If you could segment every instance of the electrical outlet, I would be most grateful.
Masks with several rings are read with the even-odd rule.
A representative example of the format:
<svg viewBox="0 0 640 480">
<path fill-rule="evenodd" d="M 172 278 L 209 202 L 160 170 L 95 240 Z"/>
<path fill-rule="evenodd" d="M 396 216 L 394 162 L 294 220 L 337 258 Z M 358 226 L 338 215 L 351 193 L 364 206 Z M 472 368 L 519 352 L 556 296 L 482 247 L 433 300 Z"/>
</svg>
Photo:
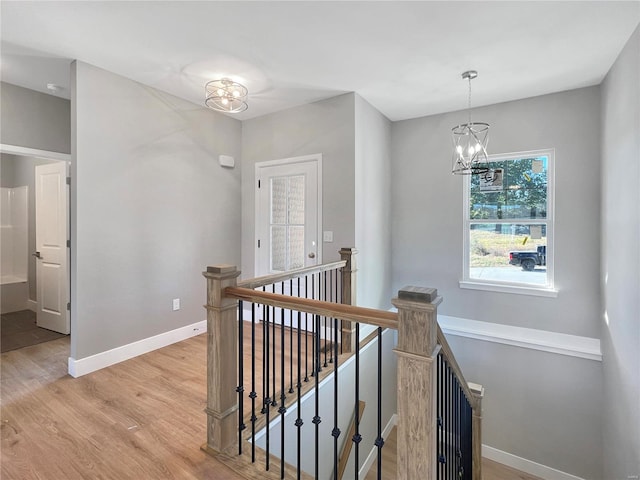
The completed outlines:
<svg viewBox="0 0 640 480">
<path fill-rule="evenodd" d="M 173 311 L 175 311 L 180 310 L 180 299 L 178 298 L 174 299 L 173 300 Z"/>
</svg>

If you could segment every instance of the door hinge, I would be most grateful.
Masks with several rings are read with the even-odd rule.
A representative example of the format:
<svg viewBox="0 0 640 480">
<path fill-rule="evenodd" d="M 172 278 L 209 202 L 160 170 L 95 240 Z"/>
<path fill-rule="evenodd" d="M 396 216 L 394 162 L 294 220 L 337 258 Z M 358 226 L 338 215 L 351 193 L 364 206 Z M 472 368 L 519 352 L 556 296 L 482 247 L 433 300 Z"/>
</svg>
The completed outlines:
<svg viewBox="0 0 640 480">
<path fill-rule="evenodd" d="M 66 177 L 66 183 L 67 185 L 71 185 L 71 177 Z"/>
<path fill-rule="evenodd" d="M 71 246 L 71 241 L 69 240 L 67 240 L 66 243 L 67 248 L 70 248 Z"/>
<path fill-rule="evenodd" d="M 69 310 L 70 312 L 71 306 L 70 302 L 69 301 L 67 304 L 67 310 Z"/>
<path fill-rule="evenodd" d="M 260 240 L 258 238 L 258 243 L 257 241 L 258 245 L 258 248 L 260 248 L 261 244 Z"/>
</svg>

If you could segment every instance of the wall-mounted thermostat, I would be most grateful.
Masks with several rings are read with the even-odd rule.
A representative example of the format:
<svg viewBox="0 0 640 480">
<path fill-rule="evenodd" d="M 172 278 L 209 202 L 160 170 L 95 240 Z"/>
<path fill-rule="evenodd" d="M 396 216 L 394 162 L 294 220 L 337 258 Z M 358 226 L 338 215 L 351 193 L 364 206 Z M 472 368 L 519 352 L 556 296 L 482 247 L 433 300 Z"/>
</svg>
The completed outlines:
<svg viewBox="0 0 640 480">
<path fill-rule="evenodd" d="M 219 162 L 221 166 L 226 167 L 233 168 L 235 164 L 235 162 L 234 157 L 226 155 L 220 155 L 219 158 Z"/>
</svg>

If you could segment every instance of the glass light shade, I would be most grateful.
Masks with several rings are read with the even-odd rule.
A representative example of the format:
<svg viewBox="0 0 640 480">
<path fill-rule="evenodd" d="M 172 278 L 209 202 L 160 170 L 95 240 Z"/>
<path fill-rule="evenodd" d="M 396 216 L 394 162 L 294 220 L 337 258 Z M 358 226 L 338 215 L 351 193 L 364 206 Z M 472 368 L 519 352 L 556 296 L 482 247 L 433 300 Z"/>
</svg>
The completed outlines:
<svg viewBox="0 0 640 480">
<path fill-rule="evenodd" d="M 227 78 L 222 79 L 209 82 L 205 85 L 205 90 L 206 96 L 205 105 L 214 110 L 226 113 L 237 113 L 245 111 L 248 107 L 246 101 L 248 91 L 246 87 Z"/>
</svg>

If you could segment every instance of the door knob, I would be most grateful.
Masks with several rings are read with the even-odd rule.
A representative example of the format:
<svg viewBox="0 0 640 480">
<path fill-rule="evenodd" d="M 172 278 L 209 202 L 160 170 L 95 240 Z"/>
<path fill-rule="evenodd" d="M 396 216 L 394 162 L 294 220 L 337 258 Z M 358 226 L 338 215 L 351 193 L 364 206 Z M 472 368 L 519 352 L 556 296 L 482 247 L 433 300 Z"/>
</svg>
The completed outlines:
<svg viewBox="0 0 640 480">
<path fill-rule="evenodd" d="M 315 258 L 315 254 L 314 252 L 310 252 L 308 255 L 308 257 L 312 259 Z"/>
<path fill-rule="evenodd" d="M 32 253 L 32 257 L 33 256 L 39 259 L 42 259 L 42 257 L 39 251 L 35 251 L 37 252 Z"/>
</svg>

